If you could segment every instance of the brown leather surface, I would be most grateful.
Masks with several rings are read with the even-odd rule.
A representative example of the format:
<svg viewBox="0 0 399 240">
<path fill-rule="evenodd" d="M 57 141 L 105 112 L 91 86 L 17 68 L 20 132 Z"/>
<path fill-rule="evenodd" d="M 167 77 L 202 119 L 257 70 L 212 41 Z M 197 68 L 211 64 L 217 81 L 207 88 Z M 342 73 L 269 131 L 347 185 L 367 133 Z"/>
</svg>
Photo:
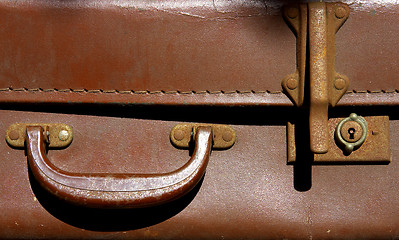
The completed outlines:
<svg viewBox="0 0 399 240">
<path fill-rule="evenodd" d="M 243 238 L 256 239 L 395 238 L 399 235 L 398 159 L 399 119 L 397 114 L 398 96 L 399 50 L 395 47 L 399 36 L 397 12 L 399 8 L 394 2 L 368 1 L 348 1 L 352 14 L 336 36 L 336 71 L 349 76 L 351 92 L 345 95 L 336 108 L 330 111 L 331 115 L 347 116 L 352 111 L 362 115 L 390 115 L 392 160 L 389 165 L 309 166 L 304 158 L 299 165 L 287 166 L 285 124 L 297 114 L 288 98 L 281 91 L 281 80 L 295 69 L 295 37 L 280 15 L 280 7 L 289 1 L 137 1 L 118 0 L 112 1 L 0 1 L 0 126 L 0 132 L 4 133 L 8 126 L 17 122 L 65 122 L 74 128 L 75 137 L 70 147 L 62 150 L 49 150 L 48 155 L 57 167 L 74 172 L 157 173 L 173 171 L 183 165 L 189 157 L 189 151 L 174 148 L 169 141 L 169 132 L 175 124 L 183 122 L 205 122 L 230 124 L 237 132 L 237 142 L 230 150 L 213 151 L 204 178 L 196 188 L 183 198 L 159 207 L 131 210 L 98 210 L 73 206 L 51 197 L 42 189 L 29 172 L 24 150 L 11 148 L 5 141 L 0 142 L 0 238 L 63 238 L 154 239 L 158 238 L 187 239 L 234 239 Z M 152 105 L 170 105 L 158 108 Z M 380 105 L 372 109 L 367 105 Z"/>
<path fill-rule="evenodd" d="M 398 159 L 399 150 L 395 143 L 399 137 L 397 116 L 391 116 L 392 162 L 388 165 L 318 166 L 299 168 L 287 165 L 285 125 L 289 111 L 282 111 L 252 108 L 246 109 L 234 108 L 206 109 L 159 108 L 158 112 L 146 107 L 121 109 L 98 108 L 93 110 L 89 108 L 78 111 L 76 107 L 55 108 L 27 106 L 36 112 L 24 110 L 16 111 L 0 110 L 0 132 L 4 132 L 9 125 L 16 122 L 61 122 L 69 124 L 74 128 L 75 137 L 71 145 L 63 150 L 49 150 L 48 154 L 54 164 L 64 170 L 76 172 L 107 172 L 142 173 L 171 171 L 183 165 L 188 159 L 188 151 L 175 149 L 169 141 L 169 132 L 174 125 L 183 121 L 193 121 L 229 123 L 237 132 L 237 142 L 231 149 L 224 151 L 212 151 L 210 161 L 202 183 L 184 198 L 163 206 L 139 210 L 96 210 L 71 206 L 49 196 L 28 173 L 27 160 L 23 150 L 11 149 L 4 140 L 0 145 L 2 156 L 0 163 L 0 210 L 0 237 L 5 238 L 122 238 L 149 239 L 162 238 L 185 239 L 210 239 L 221 238 L 228 239 L 249 238 L 253 239 L 282 238 L 292 239 L 349 238 L 396 238 L 399 232 Z M 45 113 L 61 111 L 68 114 Z M 347 113 L 345 109 L 338 109 L 341 114 Z M 359 112 L 364 114 L 371 109 L 364 110 Z M 391 108 L 384 112 L 373 112 L 387 114 Z"/>
<path fill-rule="evenodd" d="M 281 16 L 280 8 L 286 1 L 229 1 L 225 0 L 211 1 L 130 1 L 126 0 L 110 1 L 91 0 L 87 1 L 0 1 L 0 36 L 0 88 L 84 89 L 95 90 L 204 91 L 281 91 L 281 80 L 295 69 L 295 38 Z M 394 90 L 398 88 L 399 62 L 399 50 L 395 47 L 399 36 L 397 13 L 399 9 L 396 3 L 376 1 L 348 1 L 352 11 L 349 18 L 337 35 L 336 44 L 336 70 L 350 78 L 350 90 L 365 91 Z"/>
</svg>

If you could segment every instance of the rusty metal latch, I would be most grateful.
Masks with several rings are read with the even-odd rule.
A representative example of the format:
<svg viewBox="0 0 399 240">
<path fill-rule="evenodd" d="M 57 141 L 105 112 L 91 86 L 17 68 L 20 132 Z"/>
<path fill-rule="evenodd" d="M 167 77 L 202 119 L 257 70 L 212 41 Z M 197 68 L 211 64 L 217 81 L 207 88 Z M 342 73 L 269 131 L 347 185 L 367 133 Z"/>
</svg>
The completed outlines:
<svg viewBox="0 0 399 240">
<path fill-rule="evenodd" d="M 349 85 L 349 81 L 347 77 L 341 74 L 335 73 L 335 34 L 348 18 L 350 10 L 346 4 L 338 3 L 311 2 L 311 3 L 297 4 L 284 9 L 283 15 L 297 37 L 297 69 L 295 73 L 287 76 L 282 82 L 283 89 L 295 104 L 297 107 L 309 107 L 310 150 L 314 153 L 327 153 L 329 148 L 328 121 L 328 106 L 334 107 L 346 91 Z"/>
<path fill-rule="evenodd" d="M 287 76 L 282 82 L 283 89 L 297 107 L 302 107 L 303 111 L 299 111 L 298 118 L 287 124 L 287 139 L 288 163 L 294 163 L 300 156 L 307 158 L 312 154 L 312 162 L 317 163 L 365 163 L 369 162 L 387 164 L 390 160 L 389 116 L 374 116 L 362 117 L 354 113 L 346 118 L 329 118 L 328 107 L 334 107 L 345 93 L 349 85 L 349 78 L 335 71 L 335 35 L 348 18 L 350 10 L 346 4 L 337 3 L 311 2 L 297 4 L 284 8 L 283 16 L 291 27 L 297 38 L 297 68 L 296 72 Z"/>
</svg>

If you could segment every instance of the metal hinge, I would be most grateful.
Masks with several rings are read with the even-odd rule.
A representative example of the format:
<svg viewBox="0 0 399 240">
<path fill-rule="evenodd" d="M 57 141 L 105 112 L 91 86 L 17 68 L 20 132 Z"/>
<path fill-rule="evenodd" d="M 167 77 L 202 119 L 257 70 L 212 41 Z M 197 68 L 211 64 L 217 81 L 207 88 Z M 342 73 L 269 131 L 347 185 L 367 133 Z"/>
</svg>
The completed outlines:
<svg viewBox="0 0 399 240">
<path fill-rule="evenodd" d="M 314 162 L 343 162 L 347 161 L 358 162 L 372 161 L 383 162 L 390 162 L 389 125 L 389 117 L 370 117 L 364 118 L 355 114 L 345 119 L 329 119 L 328 109 L 335 106 L 348 89 L 349 83 L 348 77 L 335 71 L 335 34 L 349 17 L 350 9 L 346 4 L 337 3 L 312 2 L 293 5 L 285 8 L 283 14 L 288 24 L 292 29 L 297 38 L 297 68 L 296 72 L 287 76 L 282 82 L 283 89 L 297 107 L 300 107 L 307 112 L 308 119 L 289 123 L 287 128 L 288 142 L 288 162 L 295 162 L 298 142 L 296 135 L 303 134 L 303 129 L 306 129 L 308 136 L 303 138 L 308 140 L 308 148 L 314 155 Z M 375 157 L 366 153 L 376 145 L 370 145 L 370 141 L 378 142 L 378 145 L 385 144 Z M 351 154 L 363 145 L 361 153 Z M 302 123 L 300 133 L 294 126 Z M 376 131 L 380 134 L 370 134 Z"/>
</svg>

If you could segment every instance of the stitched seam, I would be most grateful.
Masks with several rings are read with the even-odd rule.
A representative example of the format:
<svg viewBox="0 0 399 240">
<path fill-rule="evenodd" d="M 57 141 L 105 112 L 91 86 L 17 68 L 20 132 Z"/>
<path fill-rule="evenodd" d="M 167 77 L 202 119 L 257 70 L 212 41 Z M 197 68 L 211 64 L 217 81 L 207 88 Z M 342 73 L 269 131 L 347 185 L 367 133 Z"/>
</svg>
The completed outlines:
<svg viewBox="0 0 399 240">
<path fill-rule="evenodd" d="M 46 92 L 46 93 L 50 92 L 54 93 L 55 92 L 62 92 L 62 93 L 66 92 L 75 93 L 106 93 L 117 94 L 115 93 L 124 94 L 178 94 L 182 95 L 195 94 L 249 94 L 253 93 L 254 94 L 277 93 L 282 93 L 282 91 L 276 91 L 272 92 L 267 90 L 261 91 L 248 90 L 242 91 L 237 90 L 233 91 L 225 91 L 221 90 L 213 91 L 206 90 L 200 91 L 180 91 L 176 90 L 170 91 L 158 90 L 154 91 L 142 90 L 113 90 L 91 89 L 60 89 L 52 88 L 54 89 L 31 88 L 0 88 L 0 92 Z"/>
<path fill-rule="evenodd" d="M 137 90 L 139 91 L 129 90 L 113 90 L 91 89 L 60 89 L 52 88 L 54 89 L 31 88 L 0 88 L 0 92 L 30 92 L 35 93 L 39 92 L 50 93 L 60 92 L 62 93 L 66 92 L 73 93 L 95 93 L 118 94 L 165 94 L 169 95 L 178 94 L 183 95 L 196 94 L 200 95 L 201 94 L 227 94 L 225 95 L 232 94 L 280 94 L 284 91 L 272 91 L 266 90 L 262 91 L 248 90 L 222 91 L 224 90 L 212 91 L 207 90 L 199 91 L 180 91 L 176 90 L 172 91 L 165 91 L 161 90 L 153 91 Z M 387 93 L 399 93 L 399 89 L 394 89 L 390 90 L 354 90 L 345 92 L 348 94 L 362 94 L 366 93 L 370 94 Z"/>
</svg>

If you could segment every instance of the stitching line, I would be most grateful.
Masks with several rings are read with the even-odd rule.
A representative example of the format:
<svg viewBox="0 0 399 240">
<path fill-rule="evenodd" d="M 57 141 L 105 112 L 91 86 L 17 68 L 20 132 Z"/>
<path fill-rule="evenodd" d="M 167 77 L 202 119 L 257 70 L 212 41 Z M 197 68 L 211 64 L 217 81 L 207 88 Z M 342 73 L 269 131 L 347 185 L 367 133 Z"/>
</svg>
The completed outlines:
<svg viewBox="0 0 399 240">
<path fill-rule="evenodd" d="M 177 91 L 179 90 L 171 91 L 162 91 L 164 90 L 150 91 L 146 90 L 146 91 L 141 90 L 137 91 L 131 90 L 113 90 L 91 89 L 58 89 L 54 88 L 50 89 L 34 88 L 0 88 L 0 92 L 30 92 L 34 93 L 41 92 L 47 93 L 56 92 L 69 93 L 94 93 L 117 94 L 178 94 L 182 95 L 197 94 L 227 94 L 225 95 L 232 94 L 280 94 L 284 91 L 274 91 L 266 90 L 262 91 L 246 90 L 242 91 L 238 90 L 232 91 L 225 91 L 221 90 L 217 91 L 211 91 L 207 90 L 201 91 Z M 399 89 L 395 89 L 391 90 L 354 90 L 345 92 L 348 94 L 356 94 L 367 93 L 371 94 L 382 93 L 399 93 Z"/>
<path fill-rule="evenodd" d="M 52 88 L 54 89 L 31 88 L 13 88 L 0 88 L 0 92 L 47 92 L 45 93 L 52 92 L 62 92 L 85 93 L 101 93 L 124 94 L 180 94 L 184 95 L 193 94 L 249 94 L 247 93 L 260 94 L 268 93 L 271 94 L 278 94 L 283 92 L 281 91 L 267 91 L 269 90 L 261 91 L 256 91 L 252 90 L 240 91 L 239 90 L 233 91 L 225 91 L 221 90 L 217 91 L 211 91 L 207 90 L 199 91 L 181 91 L 177 90 L 171 91 L 158 90 L 154 91 L 144 90 L 136 90 L 138 91 L 130 90 L 114 90 L 92 89 L 60 89 Z"/>
</svg>

